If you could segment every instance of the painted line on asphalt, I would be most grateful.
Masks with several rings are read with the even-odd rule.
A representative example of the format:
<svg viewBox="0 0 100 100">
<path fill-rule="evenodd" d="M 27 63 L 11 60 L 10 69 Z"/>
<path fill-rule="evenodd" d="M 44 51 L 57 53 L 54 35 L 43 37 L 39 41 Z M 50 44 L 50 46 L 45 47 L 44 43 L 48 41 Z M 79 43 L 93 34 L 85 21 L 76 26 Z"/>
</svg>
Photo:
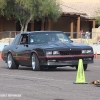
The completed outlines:
<svg viewBox="0 0 100 100">
<path fill-rule="evenodd" d="M 61 80 L 49 79 L 44 78 L 32 77 L 22 76 L 16 75 L 4 74 L 0 74 L 0 76 L 10 76 L 7 78 L 11 77 L 15 77 L 13 78 L 18 79 L 19 77 L 20 81 L 22 77 L 22 80 L 27 80 L 34 79 L 43 80 L 50 81 L 54 81 L 65 82 L 69 82 L 70 83 L 72 81 Z"/>
<path fill-rule="evenodd" d="M 30 80 L 30 81 L 35 81 L 35 80 L 32 80 L 32 79 L 38 79 L 39 80 L 53 81 L 53 82 L 57 82 L 56 86 L 52 84 L 45 83 L 45 81 L 44 81 L 44 83 L 41 84 L 38 84 L 38 81 L 36 82 L 36 84 L 32 83 L 31 84 L 23 84 L 23 85 L 20 85 L 16 83 L 15 85 L 14 84 L 12 84 L 12 82 L 11 83 L 7 83 L 5 86 L 4 83 L 1 81 L 0 86 L 2 86 L 2 87 L 15 88 L 17 87 L 17 88 L 22 88 L 22 89 L 25 89 L 25 87 L 27 87 L 27 89 L 31 87 L 37 86 L 37 87 L 40 86 L 40 87 L 43 87 L 43 86 L 49 86 L 49 87 L 52 87 L 52 86 L 56 88 L 57 86 L 59 86 L 59 84 L 61 85 L 61 84 L 66 85 L 67 84 L 67 85 L 70 85 L 74 83 L 72 81 L 65 81 L 65 80 L 45 79 L 45 78 L 38 78 L 38 77 L 26 77 L 26 76 L 19 76 L 19 75 L 0 74 L 0 76 L 1 78 L 5 78 L 5 79 L 0 79 L 0 80 L 3 80 L 4 81 L 4 80 L 7 80 L 8 81 L 16 79 L 16 80 L 19 79 L 19 82 L 21 79 L 22 81 L 29 81 Z M 62 82 L 62 83 L 59 83 L 59 82 Z M 9 78 L 9 79 L 8 78 Z M 31 80 L 30 79 L 31 79 Z M 40 81 L 41 82 L 41 81 Z M 24 82 L 25 83 L 25 82 Z M 55 83 L 54 84 L 55 84 Z M 42 85 L 43 84 L 43 85 Z"/>
<path fill-rule="evenodd" d="M 74 83 L 72 82 L 68 83 L 70 82 L 61 84 L 59 83 L 58 85 L 58 82 L 55 86 L 55 84 L 51 84 L 50 82 L 50 84 L 46 83 L 42 83 L 42 85 L 37 83 L 36 84 L 32 83 L 34 84 L 22 84 L 24 85 L 15 84 L 15 85 L 10 83 L 5 85 L 4 83 L 0 83 L 0 87 L 4 87 L 13 88 L 20 88 L 25 89 L 32 88 L 33 91 L 33 88 L 31 87 L 48 87 L 59 88 L 59 86 L 63 85 L 63 86 L 67 84 L 68 85 L 72 85 Z M 36 90 L 36 89 L 35 88 L 35 90 Z"/>
<path fill-rule="evenodd" d="M 4 83 L 1 84 L 0 82 L 0 87 L 4 88 L 3 87 L 7 89 L 8 88 L 13 88 L 11 89 L 15 88 L 19 89 L 17 88 L 22 89 L 26 89 L 24 90 L 29 89 L 35 90 L 33 91 L 35 92 L 39 92 L 39 91 L 40 90 L 36 89 L 38 86 L 38 88 L 41 87 L 46 87 L 49 88 L 47 87 L 52 88 L 55 89 L 53 88 L 59 89 L 59 88 L 62 84 L 59 85 L 58 84 L 54 85 L 56 84 L 52 85 L 54 84 L 47 84 L 39 85 L 41 84 L 37 85 L 34 85 L 34 83 L 32 84 L 27 84 L 19 85 L 15 84 L 14 86 L 14 84 L 10 84 L 4 85 Z M 67 85 L 72 85 L 74 83 L 70 84 L 72 83 L 68 84 Z M 43 94 L 45 92 L 41 92 Z M 63 84 L 64 85 L 62 86 L 66 85 L 66 84 Z M 35 88 L 33 87 L 37 87 Z M 3 89 L 3 90 L 4 90 L 5 89 Z M 62 87 L 62 88 L 63 88 L 63 87 Z"/>
</svg>

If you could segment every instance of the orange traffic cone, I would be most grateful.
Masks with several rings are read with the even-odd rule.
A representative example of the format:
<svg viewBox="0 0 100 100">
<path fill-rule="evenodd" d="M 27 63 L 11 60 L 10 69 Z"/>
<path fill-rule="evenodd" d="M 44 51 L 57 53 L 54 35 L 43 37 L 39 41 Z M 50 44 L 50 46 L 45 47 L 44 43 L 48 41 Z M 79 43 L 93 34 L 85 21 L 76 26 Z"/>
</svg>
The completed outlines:
<svg viewBox="0 0 100 100">
<path fill-rule="evenodd" d="M 94 57 L 96 59 L 98 59 L 98 55 L 96 51 Z"/>
<path fill-rule="evenodd" d="M 2 54 L 0 52 L 0 60 L 2 60 Z"/>
</svg>

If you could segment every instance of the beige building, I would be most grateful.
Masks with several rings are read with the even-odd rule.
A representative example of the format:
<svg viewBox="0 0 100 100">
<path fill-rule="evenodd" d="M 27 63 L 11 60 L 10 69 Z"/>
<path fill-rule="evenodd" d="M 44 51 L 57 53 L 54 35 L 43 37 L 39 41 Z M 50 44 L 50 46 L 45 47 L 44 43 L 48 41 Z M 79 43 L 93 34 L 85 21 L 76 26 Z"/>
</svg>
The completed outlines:
<svg viewBox="0 0 100 100">
<path fill-rule="evenodd" d="M 49 20 L 45 20 L 45 21 L 42 20 L 38 21 L 30 22 L 28 27 L 28 31 L 41 30 L 54 30 L 67 32 L 69 33 L 71 38 L 79 38 L 80 36 L 80 31 L 83 30 L 84 32 L 89 31 L 91 32 L 93 27 L 94 29 L 95 27 L 95 20 L 94 15 L 95 17 L 95 11 L 99 8 L 100 2 L 99 4 L 99 0 L 95 0 L 95 2 L 90 0 L 87 1 L 87 2 L 84 0 L 70 0 L 68 3 L 68 0 L 60 0 L 60 4 L 62 9 L 62 16 L 56 21 L 58 22 L 53 22 Z M 20 31 L 20 24 L 15 22 L 15 20 L 7 20 L 4 18 L 0 18 L 0 29 L 1 33 L 3 31 Z"/>
<path fill-rule="evenodd" d="M 66 32 L 70 32 L 71 33 L 70 36 L 76 38 L 81 37 L 79 36 L 80 34 L 80 30 L 83 30 L 83 32 L 90 31 L 88 32 L 92 32 L 92 29 L 96 27 L 96 19 L 95 21 L 96 12 L 100 7 L 100 2 L 96 1 L 95 2 L 93 1 L 89 2 L 91 1 L 83 1 L 81 0 L 79 3 L 77 0 L 73 2 L 73 0 L 69 0 L 71 1 L 69 3 L 68 0 L 62 0 L 61 5 L 61 6 L 63 13 L 62 17 L 59 19 L 58 19 L 57 23 L 53 23 L 52 28 L 57 30 L 61 30 Z M 75 34 L 77 35 L 73 36 L 73 32 L 77 33 Z M 62 25 L 60 26 L 58 28 L 58 25 Z M 92 34 L 91 37 L 92 39 Z"/>
</svg>

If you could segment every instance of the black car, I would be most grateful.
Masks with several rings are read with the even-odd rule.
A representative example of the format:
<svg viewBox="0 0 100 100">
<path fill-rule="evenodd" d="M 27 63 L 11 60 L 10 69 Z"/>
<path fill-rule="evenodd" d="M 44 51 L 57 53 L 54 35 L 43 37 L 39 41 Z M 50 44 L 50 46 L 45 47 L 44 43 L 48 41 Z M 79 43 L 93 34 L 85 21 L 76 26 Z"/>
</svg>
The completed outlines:
<svg viewBox="0 0 100 100">
<path fill-rule="evenodd" d="M 37 71 L 45 69 L 54 69 L 58 67 L 69 66 L 78 68 L 78 63 L 79 59 L 81 59 L 83 60 L 83 64 L 84 70 L 86 70 L 89 63 L 93 63 L 94 55 L 93 48 L 90 46 L 83 44 L 77 44 L 73 43 L 73 41 L 69 39 L 69 38 L 64 32 L 56 31 L 35 31 L 33 32 L 27 32 L 16 35 L 16 36 L 13 42 L 9 45 L 4 47 L 2 53 L 2 57 L 5 62 L 6 62 L 9 69 L 16 69 L 20 66 L 19 65 L 31 67 L 35 71 Z"/>
</svg>

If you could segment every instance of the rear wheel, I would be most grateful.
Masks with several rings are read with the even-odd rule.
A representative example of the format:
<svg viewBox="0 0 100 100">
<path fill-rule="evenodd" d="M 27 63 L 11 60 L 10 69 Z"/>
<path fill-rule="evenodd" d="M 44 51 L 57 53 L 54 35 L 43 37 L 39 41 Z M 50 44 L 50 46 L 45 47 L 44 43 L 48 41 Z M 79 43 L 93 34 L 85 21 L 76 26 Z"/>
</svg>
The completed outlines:
<svg viewBox="0 0 100 100">
<path fill-rule="evenodd" d="M 88 70 L 87 69 L 87 64 L 83 64 L 84 71 Z M 76 70 L 78 70 L 78 64 L 76 67 Z"/>
<path fill-rule="evenodd" d="M 19 66 L 14 60 L 11 53 L 9 53 L 7 57 L 7 65 L 9 69 L 18 69 Z"/>
<path fill-rule="evenodd" d="M 32 63 L 31 61 L 33 71 L 40 71 L 41 70 L 40 67 L 39 61 L 37 56 L 34 52 L 31 57 L 31 59 Z"/>
</svg>

